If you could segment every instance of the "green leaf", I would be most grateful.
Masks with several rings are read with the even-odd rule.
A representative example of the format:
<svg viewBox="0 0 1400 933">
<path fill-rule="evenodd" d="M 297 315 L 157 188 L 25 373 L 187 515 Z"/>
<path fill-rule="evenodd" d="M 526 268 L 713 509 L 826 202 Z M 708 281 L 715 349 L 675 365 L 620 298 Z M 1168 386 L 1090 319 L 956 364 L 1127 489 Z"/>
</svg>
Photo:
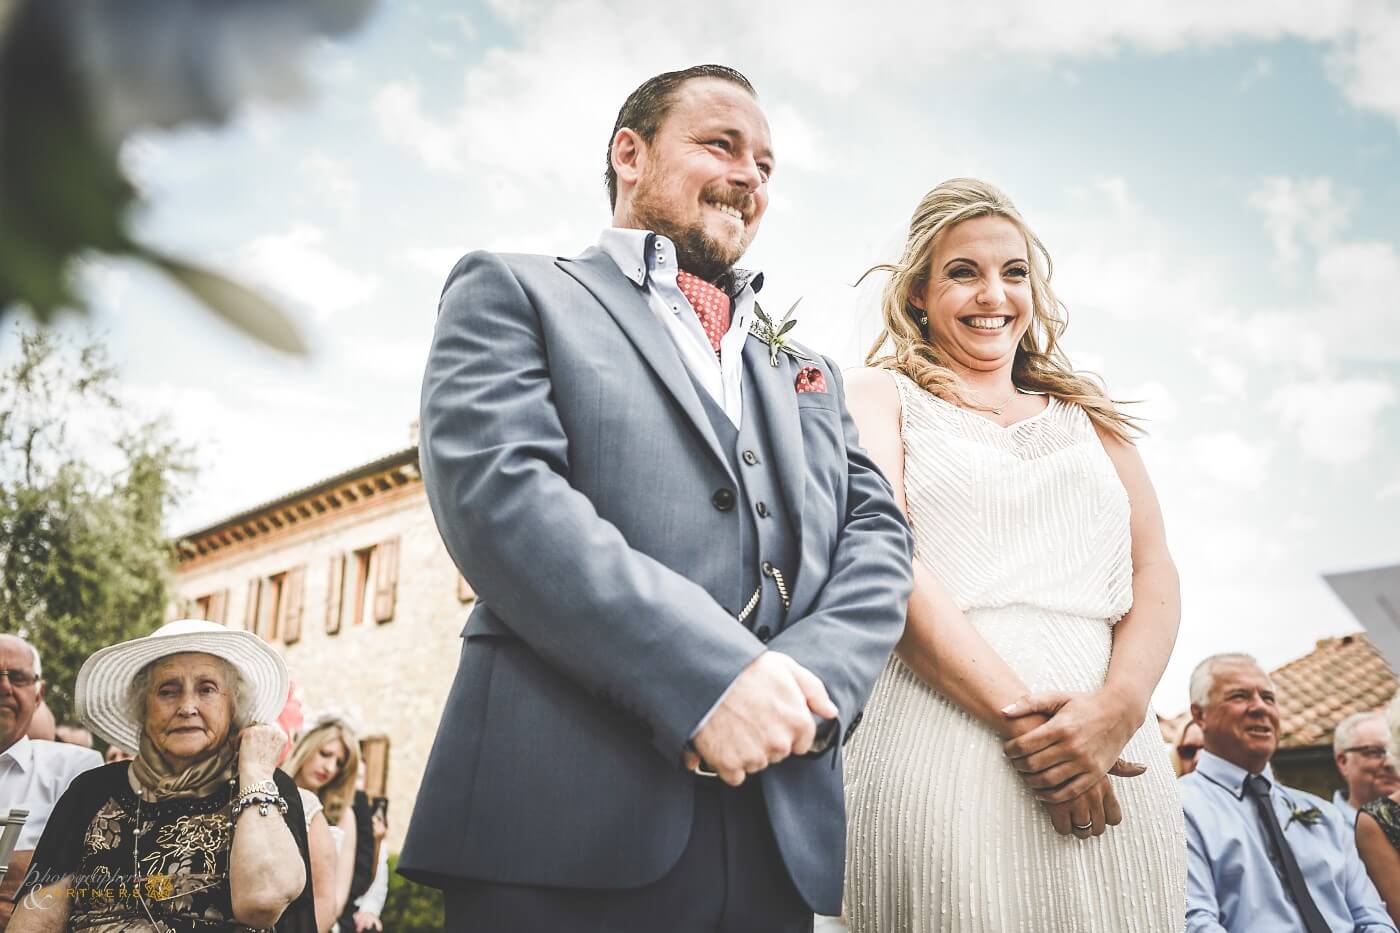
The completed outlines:
<svg viewBox="0 0 1400 933">
<path fill-rule="evenodd" d="M 796 320 L 791 320 L 784 322 L 778 330 L 777 335 L 780 337 L 792 330 L 798 323 Z"/>
<path fill-rule="evenodd" d="M 755 314 L 758 318 L 758 319 L 771 328 L 773 325 L 773 321 L 756 302 L 754 308 Z"/>
<path fill-rule="evenodd" d="M 293 355 L 305 355 L 309 349 L 299 329 L 281 309 L 250 288 L 216 273 L 175 258 L 145 250 L 140 254 L 165 272 L 217 315 L 236 328 L 271 347 Z"/>
</svg>

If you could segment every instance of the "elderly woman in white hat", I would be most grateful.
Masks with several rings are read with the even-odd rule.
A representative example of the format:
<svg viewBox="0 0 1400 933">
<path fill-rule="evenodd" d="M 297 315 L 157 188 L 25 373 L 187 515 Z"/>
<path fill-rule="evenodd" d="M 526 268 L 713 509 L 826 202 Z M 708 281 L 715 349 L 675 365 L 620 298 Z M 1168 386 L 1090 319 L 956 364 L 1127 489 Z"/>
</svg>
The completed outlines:
<svg viewBox="0 0 1400 933">
<path fill-rule="evenodd" d="M 282 933 L 310 933 L 315 930 L 305 823 L 297 788 L 275 765 L 287 739 L 273 721 L 288 694 L 288 674 L 280 656 L 257 636 L 202 620 L 172 622 L 149 636 L 99 650 L 81 667 L 75 690 L 78 715 L 102 740 L 137 751 L 135 760 L 117 762 L 81 775 L 58 801 L 34 855 L 7 933 L 72 929 L 175 930 L 276 929 Z"/>
</svg>

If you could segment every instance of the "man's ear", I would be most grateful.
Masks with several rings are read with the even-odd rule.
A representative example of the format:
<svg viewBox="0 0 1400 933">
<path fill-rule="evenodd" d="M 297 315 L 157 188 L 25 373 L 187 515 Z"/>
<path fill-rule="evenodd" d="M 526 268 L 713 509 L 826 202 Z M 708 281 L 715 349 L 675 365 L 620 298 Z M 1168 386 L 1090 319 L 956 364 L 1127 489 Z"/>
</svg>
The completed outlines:
<svg viewBox="0 0 1400 933">
<path fill-rule="evenodd" d="M 634 129 L 623 127 L 618 129 L 613 139 L 611 149 L 611 160 L 614 171 L 618 178 L 619 188 L 625 183 L 629 186 L 635 185 L 645 165 L 646 157 L 646 143 Z"/>
<path fill-rule="evenodd" d="M 36 681 L 36 707 L 44 701 L 44 693 L 45 681 L 41 679 Z"/>
<path fill-rule="evenodd" d="M 1204 708 L 1198 704 L 1192 703 L 1190 706 L 1190 714 L 1193 722 L 1199 726 L 1204 730 L 1203 718 Z"/>
</svg>

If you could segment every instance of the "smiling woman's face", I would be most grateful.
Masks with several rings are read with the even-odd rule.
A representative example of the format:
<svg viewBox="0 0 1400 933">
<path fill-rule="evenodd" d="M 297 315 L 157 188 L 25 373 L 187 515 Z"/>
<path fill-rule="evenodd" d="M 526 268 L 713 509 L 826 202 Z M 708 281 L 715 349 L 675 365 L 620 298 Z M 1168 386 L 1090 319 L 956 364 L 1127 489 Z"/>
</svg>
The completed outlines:
<svg viewBox="0 0 1400 933">
<path fill-rule="evenodd" d="M 163 658 L 155 663 L 147 690 L 145 731 L 157 748 L 177 767 L 188 767 L 218 749 L 228 737 L 233 710 L 233 701 L 223 663 L 211 655 L 200 653 L 186 653 Z"/>
<path fill-rule="evenodd" d="M 969 219 L 944 230 L 937 238 L 931 257 L 928 282 L 922 293 L 911 295 L 911 302 L 927 313 L 929 338 L 956 367 L 971 371 L 994 371 L 1012 365 L 1018 344 L 1032 321 L 1033 303 L 1027 247 L 1024 235 L 1016 225 L 1000 215 Z"/>
</svg>

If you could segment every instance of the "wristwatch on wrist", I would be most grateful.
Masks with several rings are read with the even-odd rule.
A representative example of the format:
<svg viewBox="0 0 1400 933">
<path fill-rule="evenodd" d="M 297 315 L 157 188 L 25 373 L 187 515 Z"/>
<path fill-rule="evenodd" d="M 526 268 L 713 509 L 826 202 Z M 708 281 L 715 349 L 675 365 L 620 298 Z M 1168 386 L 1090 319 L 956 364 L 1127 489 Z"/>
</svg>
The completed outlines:
<svg viewBox="0 0 1400 933">
<path fill-rule="evenodd" d="M 255 794 L 264 794 L 274 796 L 280 796 L 280 791 L 274 780 L 269 779 L 254 783 L 241 789 L 238 795 L 240 799 Z"/>
</svg>

